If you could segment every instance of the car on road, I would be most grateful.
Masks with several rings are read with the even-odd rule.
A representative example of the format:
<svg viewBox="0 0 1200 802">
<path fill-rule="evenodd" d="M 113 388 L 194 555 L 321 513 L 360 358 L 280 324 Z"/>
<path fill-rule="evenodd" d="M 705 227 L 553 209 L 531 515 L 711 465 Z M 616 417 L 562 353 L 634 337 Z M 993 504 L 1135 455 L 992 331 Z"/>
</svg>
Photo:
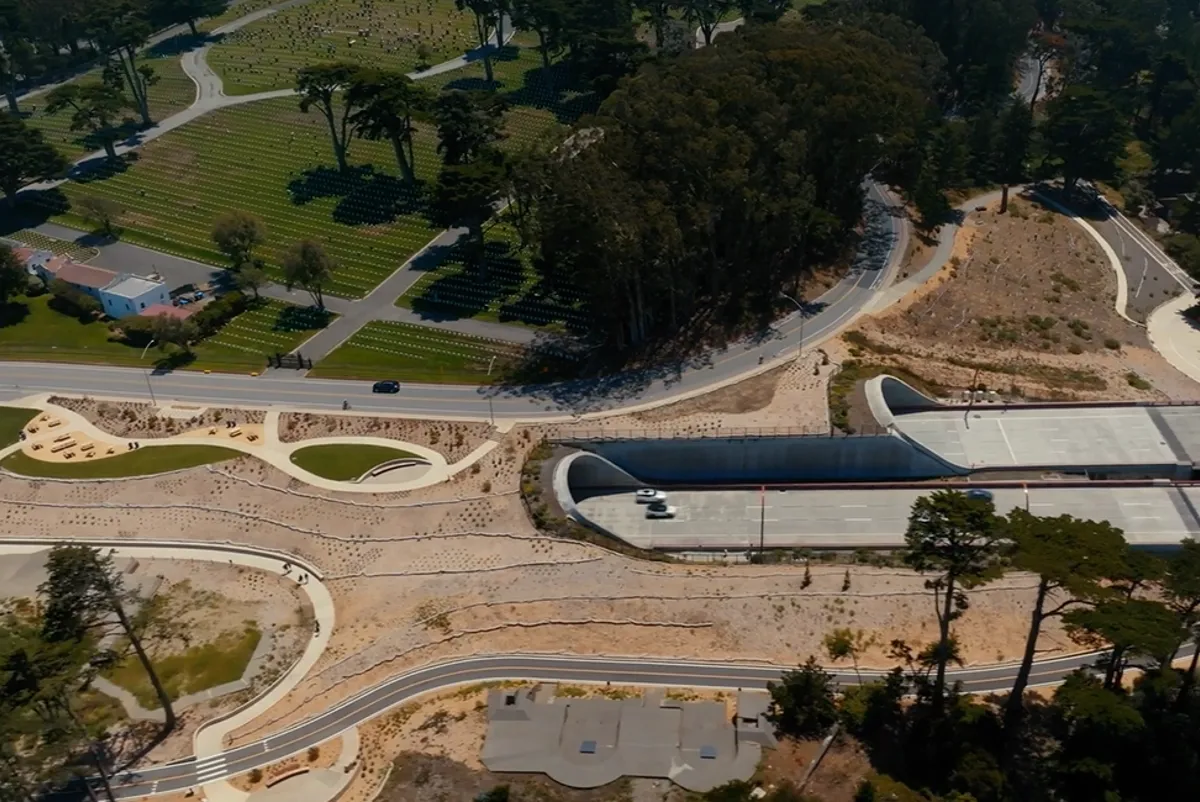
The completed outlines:
<svg viewBox="0 0 1200 802">
<path fill-rule="evenodd" d="M 666 503 L 667 498 L 666 494 L 663 491 L 652 488 L 641 488 L 636 491 L 635 496 L 636 503 L 641 504 Z"/>
<path fill-rule="evenodd" d="M 645 515 L 647 519 L 670 519 L 675 517 L 677 510 L 675 506 L 668 505 L 660 502 L 652 503 L 647 506 Z"/>
<path fill-rule="evenodd" d="M 382 380 L 374 383 L 372 389 L 373 393 L 398 393 L 400 389 L 400 382 L 393 380 Z"/>
<path fill-rule="evenodd" d="M 994 502 L 994 494 L 990 491 L 982 489 L 971 489 L 966 492 L 966 496 L 970 499 L 983 501 Z"/>
</svg>

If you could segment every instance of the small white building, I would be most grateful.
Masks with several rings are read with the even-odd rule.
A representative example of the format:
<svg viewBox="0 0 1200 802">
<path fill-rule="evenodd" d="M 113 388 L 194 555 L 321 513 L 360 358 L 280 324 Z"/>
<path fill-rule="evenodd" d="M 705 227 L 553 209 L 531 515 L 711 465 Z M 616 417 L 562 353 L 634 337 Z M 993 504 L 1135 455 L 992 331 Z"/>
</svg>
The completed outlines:
<svg viewBox="0 0 1200 802">
<path fill-rule="evenodd" d="M 166 285 L 154 280 L 126 273 L 122 273 L 110 283 L 100 290 L 100 299 L 105 313 L 108 317 L 116 319 L 140 314 L 147 308 L 151 306 L 171 303 L 170 296 Z"/>
</svg>

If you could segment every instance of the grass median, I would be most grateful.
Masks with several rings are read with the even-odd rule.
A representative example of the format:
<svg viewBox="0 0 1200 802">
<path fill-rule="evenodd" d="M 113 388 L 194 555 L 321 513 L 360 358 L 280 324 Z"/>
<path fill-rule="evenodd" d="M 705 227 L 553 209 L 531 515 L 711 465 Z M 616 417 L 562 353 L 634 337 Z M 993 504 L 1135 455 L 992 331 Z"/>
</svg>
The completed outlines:
<svg viewBox="0 0 1200 802">
<path fill-rule="evenodd" d="M 400 449 L 384 446 L 353 444 L 331 444 L 311 446 L 299 449 L 291 454 L 291 463 L 317 476 L 336 481 L 351 481 L 357 479 L 376 466 L 392 460 L 407 458 L 421 458 L 414 454 Z"/>
<path fill-rule="evenodd" d="M 74 479 L 123 478 L 157 474 L 225 461 L 243 455 L 236 450 L 210 445 L 149 446 L 110 457 L 74 462 L 49 462 L 35 459 L 21 452 L 12 454 L 0 462 L 0 466 L 12 473 L 28 477 Z"/>
</svg>

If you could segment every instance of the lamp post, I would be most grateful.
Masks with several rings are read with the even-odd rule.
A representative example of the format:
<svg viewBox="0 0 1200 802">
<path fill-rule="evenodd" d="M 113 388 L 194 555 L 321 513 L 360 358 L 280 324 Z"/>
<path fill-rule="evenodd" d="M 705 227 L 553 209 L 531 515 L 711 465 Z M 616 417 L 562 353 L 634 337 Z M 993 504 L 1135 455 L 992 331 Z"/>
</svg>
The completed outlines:
<svg viewBox="0 0 1200 802">
<path fill-rule="evenodd" d="M 153 405 L 157 405 L 154 393 L 150 379 L 150 375 L 148 369 L 144 369 L 144 376 L 151 399 Z M 140 359 L 144 359 L 145 356 L 148 350 L 156 341 L 152 338 L 141 354 Z"/>
<path fill-rule="evenodd" d="M 799 326 L 800 341 L 798 349 L 798 355 L 802 353 L 803 349 L 804 329 L 804 324 L 806 317 L 806 308 L 797 299 L 781 291 L 779 293 L 780 297 L 790 301 L 797 307 L 800 315 L 800 328 Z"/>
</svg>

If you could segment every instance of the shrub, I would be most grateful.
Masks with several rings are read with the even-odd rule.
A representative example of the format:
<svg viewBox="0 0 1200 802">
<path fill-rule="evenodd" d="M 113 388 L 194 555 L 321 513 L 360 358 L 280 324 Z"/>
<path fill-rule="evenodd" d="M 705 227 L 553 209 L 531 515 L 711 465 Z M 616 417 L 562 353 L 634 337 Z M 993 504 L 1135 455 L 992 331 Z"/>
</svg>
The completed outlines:
<svg viewBox="0 0 1200 802">
<path fill-rule="evenodd" d="M 311 763 L 316 761 L 320 755 L 320 751 L 319 747 L 314 745 L 308 748 L 306 756 L 307 757 L 307 761 Z"/>
<path fill-rule="evenodd" d="M 250 771 L 248 775 L 249 781 L 253 784 L 261 782 L 263 778 L 263 773 L 261 769 L 255 768 Z"/>
<path fill-rule="evenodd" d="M 1117 340 L 1113 338 L 1107 338 L 1104 342 L 1105 348 L 1112 350 L 1120 350 L 1122 344 Z"/>
<path fill-rule="evenodd" d="M 55 279 L 51 284 L 49 290 L 54 297 L 50 301 L 49 306 L 57 311 L 77 318 L 85 322 L 92 320 L 102 312 L 102 306 L 98 300 L 78 290 L 73 286 L 60 279 Z"/>
</svg>

